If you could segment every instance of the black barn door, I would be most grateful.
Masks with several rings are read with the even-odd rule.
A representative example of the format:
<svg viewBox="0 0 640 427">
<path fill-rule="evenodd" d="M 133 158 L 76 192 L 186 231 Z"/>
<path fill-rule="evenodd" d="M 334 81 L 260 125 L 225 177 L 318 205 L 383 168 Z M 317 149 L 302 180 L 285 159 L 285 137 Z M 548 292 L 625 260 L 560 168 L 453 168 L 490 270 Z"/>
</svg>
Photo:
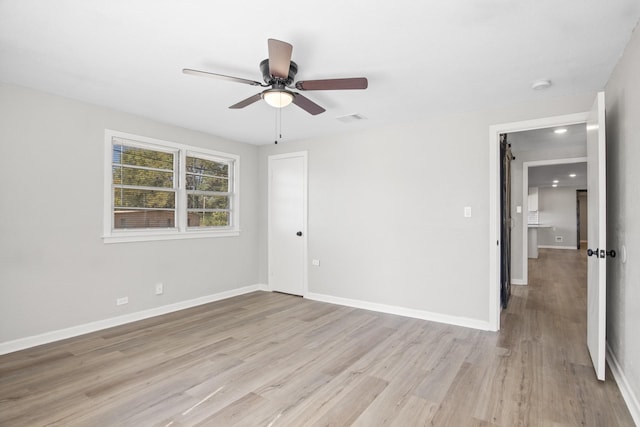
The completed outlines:
<svg viewBox="0 0 640 427">
<path fill-rule="evenodd" d="M 500 190 L 501 198 L 501 304 L 503 309 L 506 308 L 511 294 L 511 283 L 510 279 L 511 275 L 511 207 L 511 162 L 513 158 L 510 146 L 507 141 L 507 135 L 503 133 L 500 137 L 500 146 L 501 166 L 500 170 L 501 192 Z"/>
</svg>

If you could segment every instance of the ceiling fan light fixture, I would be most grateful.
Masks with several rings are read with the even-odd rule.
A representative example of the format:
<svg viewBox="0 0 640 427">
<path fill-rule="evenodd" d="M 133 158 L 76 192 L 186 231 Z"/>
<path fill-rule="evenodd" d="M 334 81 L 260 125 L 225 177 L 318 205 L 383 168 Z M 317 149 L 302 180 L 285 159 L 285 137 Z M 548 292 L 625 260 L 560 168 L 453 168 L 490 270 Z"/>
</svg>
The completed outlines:
<svg viewBox="0 0 640 427">
<path fill-rule="evenodd" d="M 282 108 L 288 106 L 292 102 L 294 98 L 294 94 L 286 90 L 275 89 L 271 89 L 263 92 L 261 97 L 271 106 L 277 108 Z"/>
</svg>

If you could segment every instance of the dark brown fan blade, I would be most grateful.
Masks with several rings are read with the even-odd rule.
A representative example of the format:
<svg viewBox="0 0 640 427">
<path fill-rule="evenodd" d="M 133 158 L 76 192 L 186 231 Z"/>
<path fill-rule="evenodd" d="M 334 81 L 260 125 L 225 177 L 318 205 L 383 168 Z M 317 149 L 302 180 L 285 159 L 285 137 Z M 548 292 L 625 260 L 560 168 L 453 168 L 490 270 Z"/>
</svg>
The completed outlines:
<svg viewBox="0 0 640 427">
<path fill-rule="evenodd" d="M 288 43 L 274 39 L 268 39 L 269 63 L 269 71 L 271 75 L 278 78 L 287 79 L 288 77 L 292 51 L 292 45 Z"/>
<path fill-rule="evenodd" d="M 299 107 L 311 114 L 316 115 L 322 113 L 327 110 L 322 107 L 309 99 L 298 93 L 294 93 L 294 98 L 292 102 Z"/>
<path fill-rule="evenodd" d="M 261 98 L 261 93 L 252 96 L 233 105 L 228 108 L 232 109 L 240 109 L 252 104 L 260 100 Z"/>
<path fill-rule="evenodd" d="M 190 69 L 183 69 L 183 73 L 188 75 L 201 76 L 219 79 L 256 86 L 264 86 L 259 82 L 246 79 L 219 74 L 201 71 Z"/>
<path fill-rule="evenodd" d="M 300 90 L 341 90 L 364 89 L 368 88 L 368 80 L 362 76 L 358 78 L 328 79 L 324 80 L 316 80 L 300 81 L 295 84 L 296 88 Z"/>
</svg>

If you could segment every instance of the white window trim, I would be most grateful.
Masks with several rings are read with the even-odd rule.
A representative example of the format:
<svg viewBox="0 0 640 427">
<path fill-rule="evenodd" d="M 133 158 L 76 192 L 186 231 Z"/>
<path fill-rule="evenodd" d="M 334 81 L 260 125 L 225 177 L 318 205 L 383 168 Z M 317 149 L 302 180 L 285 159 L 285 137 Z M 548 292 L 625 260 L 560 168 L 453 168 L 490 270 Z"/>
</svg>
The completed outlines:
<svg viewBox="0 0 640 427">
<path fill-rule="evenodd" d="M 239 169 L 240 163 L 240 157 L 236 155 L 178 143 L 111 130 L 105 128 L 104 155 L 104 184 L 103 193 L 104 197 L 103 224 L 103 243 L 116 243 L 149 241 L 183 239 L 239 236 L 240 232 L 239 216 L 240 182 Z M 166 229 L 135 229 L 117 230 L 113 228 L 112 200 L 113 196 L 112 185 L 112 144 L 113 138 L 121 138 L 131 141 L 137 146 L 154 150 L 175 153 L 174 159 L 178 162 L 174 178 L 179 180 L 177 191 L 176 216 L 176 228 Z M 200 229 L 187 227 L 186 210 L 186 203 L 187 197 L 183 182 L 183 170 L 187 154 L 214 160 L 233 161 L 232 176 L 233 189 L 231 199 L 231 226 Z"/>
</svg>

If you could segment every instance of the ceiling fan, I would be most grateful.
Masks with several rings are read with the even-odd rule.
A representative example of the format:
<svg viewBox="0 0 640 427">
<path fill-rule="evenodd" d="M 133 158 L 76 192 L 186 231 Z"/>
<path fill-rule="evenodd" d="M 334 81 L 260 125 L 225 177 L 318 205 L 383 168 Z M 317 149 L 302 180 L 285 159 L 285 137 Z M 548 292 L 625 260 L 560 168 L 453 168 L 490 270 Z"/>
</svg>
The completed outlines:
<svg viewBox="0 0 640 427">
<path fill-rule="evenodd" d="M 297 63 L 291 61 L 292 45 L 288 43 L 274 39 L 268 39 L 268 48 L 269 58 L 261 61 L 260 68 L 265 83 L 231 76 L 184 68 L 183 73 L 191 75 L 208 77 L 256 86 L 266 87 L 270 88 L 230 106 L 229 109 L 241 109 L 263 99 L 270 105 L 277 108 L 281 108 L 293 103 L 312 115 L 316 115 L 326 111 L 324 108 L 302 95 L 289 89 L 294 88 L 301 91 L 366 89 L 369 83 L 365 77 L 333 79 L 299 81 L 294 84 L 294 79 L 298 69 Z"/>
</svg>

